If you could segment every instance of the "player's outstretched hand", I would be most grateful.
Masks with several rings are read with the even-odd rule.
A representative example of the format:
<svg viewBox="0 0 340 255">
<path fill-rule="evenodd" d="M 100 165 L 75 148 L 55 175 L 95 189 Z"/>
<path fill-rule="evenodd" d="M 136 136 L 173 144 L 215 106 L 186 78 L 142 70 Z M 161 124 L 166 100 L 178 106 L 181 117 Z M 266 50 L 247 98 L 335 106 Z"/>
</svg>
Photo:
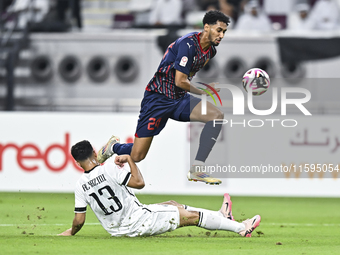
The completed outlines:
<svg viewBox="0 0 340 255">
<path fill-rule="evenodd" d="M 65 231 L 57 235 L 60 236 L 71 236 L 72 234 L 71 235 L 72 228 L 68 229 Z"/>
<path fill-rule="evenodd" d="M 124 163 L 128 162 L 128 158 L 131 156 L 127 155 L 118 155 L 120 156 L 116 156 L 114 163 L 119 166 L 122 167 L 124 166 Z"/>
<path fill-rule="evenodd" d="M 214 82 L 212 83 L 207 84 L 209 85 L 215 89 L 217 93 L 218 92 L 222 89 L 214 87 L 218 84 L 220 84 L 218 82 Z M 212 92 L 209 88 L 209 91 L 213 94 L 215 94 L 213 90 Z"/>
</svg>

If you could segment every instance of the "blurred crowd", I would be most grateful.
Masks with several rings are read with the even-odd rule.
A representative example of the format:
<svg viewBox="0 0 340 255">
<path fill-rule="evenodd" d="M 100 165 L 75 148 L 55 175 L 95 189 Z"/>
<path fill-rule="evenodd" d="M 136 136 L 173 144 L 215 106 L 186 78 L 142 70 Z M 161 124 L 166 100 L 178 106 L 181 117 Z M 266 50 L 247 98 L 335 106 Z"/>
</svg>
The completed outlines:
<svg viewBox="0 0 340 255">
<path fill-rule="evenodd" d="M 73 27 L 82 28 L 81 8 L 81 0 L 0 0 L 1 27 L 2 26 L 10 28 L 14 26 L 14 22 L 17 29 L 24 29 L 29 23 L 31 31 L 48 32 L 52 31 L 57 32 L 62 32 L 70 30 Z"/>
<path fill-rule="evenodd" d="M 301 31 L 302 30 L 335 30 L 340 28 L 340 0 L 153 0 L 131 0 L 131 6 L 134 6 L 135 1 L 148 3 L 152 2 L 149 12 L 148 18 L 149 24 L 154 26 L 165 25 L 183 24 L 187 26 L 202 26 L 201 21 L 202 17 L 207 10 L 220 10 L 231 18 L 231 22 L 229 29 L 240 31 L 261 31 L 265 32 L 285 29 Z M 135 11 L 135 15 L 138 15 L 138 11 Z"/>
<path fill-rule="evenodd" d="M 220 10 L 231 18 L 231 23 L 229 28 L 238 31 L 258 31 L 267 32 L 279 30 L 293 30 L 297 31 L 320 30 L 336 30 L 340 28 L 340 0 L 124 0 L 127 11 L 121 13 L 117 12 L 112 14 L 113 28 L 146 27 L 167 27 L 169 26 L 202 28 L 202 18 L 205 12 L 211 10 Z M 40 29 L 50 30 L 67 29 L 76 27 L 82 29 L 81 7 L 83 2 L 95 2 L 92 0 L 2 0 L 0 6 L 3 13 L 7 11 L 18 12 L 30 8 L 34 11 L 20 15 L 19 26 L 24 27 L 28 20 L 33 20 L 41 25 Z"/>
</svg>

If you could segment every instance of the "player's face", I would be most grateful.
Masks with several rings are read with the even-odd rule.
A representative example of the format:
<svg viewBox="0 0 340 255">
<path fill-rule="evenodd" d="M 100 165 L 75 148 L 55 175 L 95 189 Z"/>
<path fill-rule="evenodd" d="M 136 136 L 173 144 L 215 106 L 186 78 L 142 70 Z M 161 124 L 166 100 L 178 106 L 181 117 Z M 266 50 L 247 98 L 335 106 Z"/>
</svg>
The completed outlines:
<svg viewBox="0 0 340 255">
<path fill-rule="evenodd" d="M 212 25 L 208 25 L 209 27 L 209 35 L 208 37 L 211 44 L 211 45 L 216 46 L 218 46 L 223 38 L 224 38 L 225 33 L 227 30 L 227 24 L 223 22 L 219 21 L 217 21 L 216 24 Z"/>
</svg>

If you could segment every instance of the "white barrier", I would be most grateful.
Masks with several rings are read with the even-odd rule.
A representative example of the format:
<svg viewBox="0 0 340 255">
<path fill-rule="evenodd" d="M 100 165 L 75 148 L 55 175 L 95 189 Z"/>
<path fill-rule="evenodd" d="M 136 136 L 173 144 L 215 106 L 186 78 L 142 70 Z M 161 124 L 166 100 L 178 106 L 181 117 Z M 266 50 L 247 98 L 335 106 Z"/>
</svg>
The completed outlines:
<svg viewBox="0 0 340 255">
<path fill-rule="evenodd" d="M 132 142 L 138 117 L 137 113 L 124 114 L 66 113 L 25 113 L 0 113 L 0 191 L 66 192 L 72 192 L 76 181 L 82 172 L 77 169 L 69 152 L 70 147 L 75 143 L 85 139 L 90 141 L 95 149 L 99 149 L 108 139 L 113 134 L 120 136 L 123 142 Z M 189 124 L 170 121 L 160 135 L 155 137 L 147 158 L 138 164 L 144 176 L 146 187 L 140 192 L 147 194 L 185 194 L 216 195 L 228 192 L 234 195 L 293 196 L 331 196 L 340 197 L 340 172 L 328 172 L 323 175 L 316 172 L 307 176 L 293 174 L 274 179 L 264 178 L 247 179 L 243 178 L 224 179 L 221 186 L 211 186 L 200 183 L 187 182 L 186 176 L 189 166 L 190 145 L 189 136 Z M 332 164 L 339 165 L 340 141 L 339 121 L 331 116 L 325 117 L 313 117 L 309 119 L 298 117 L 299 126 L 284 131 L 267 127 L 254 129 L 250 128 L 224 126 L 225 140 L 217 143 L 212 153 L 221 153 L 227 156 L 231 165 L 270 164 L 274 165 L 287 164 Z M 254 157 L 244 157 L 250 154 Z M 240 117 L 234 120 L 240 121 Z"/>
</svg>

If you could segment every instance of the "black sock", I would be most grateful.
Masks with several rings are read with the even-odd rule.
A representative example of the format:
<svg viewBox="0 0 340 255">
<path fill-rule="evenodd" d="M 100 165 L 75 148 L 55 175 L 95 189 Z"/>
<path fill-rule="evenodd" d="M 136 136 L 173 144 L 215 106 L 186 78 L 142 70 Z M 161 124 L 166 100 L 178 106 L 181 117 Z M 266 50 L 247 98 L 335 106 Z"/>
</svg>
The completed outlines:
<svg viewBox="0 0 340 255">
<path fill-rule="evenodd" d="M 222 127 L 222 125 L 218 124 L 216 124 L 214 128 L 213 123 L 213 121 L 209 121 L 204 126 L 200 136 L 200 141 L 198 151 L 195 160 L 205 162 L 210 152 L 215 144 Z"/>
</svg>

